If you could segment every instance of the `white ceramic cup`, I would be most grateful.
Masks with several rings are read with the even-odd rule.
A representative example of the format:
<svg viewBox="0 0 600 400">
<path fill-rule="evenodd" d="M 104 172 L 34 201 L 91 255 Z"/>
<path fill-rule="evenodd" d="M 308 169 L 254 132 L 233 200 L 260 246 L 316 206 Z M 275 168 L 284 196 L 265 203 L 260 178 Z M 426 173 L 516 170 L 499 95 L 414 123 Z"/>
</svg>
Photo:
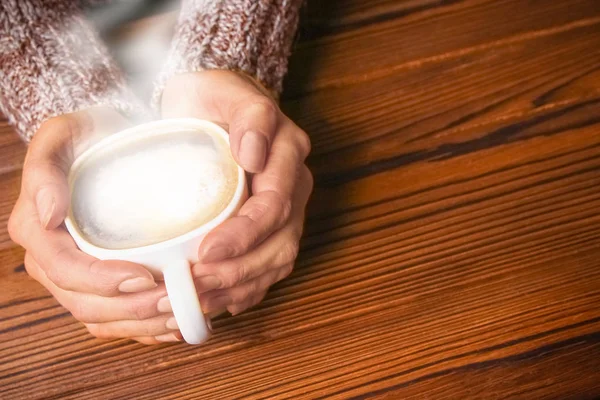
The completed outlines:
<svg viewBox="0 0 600 400">
<path fill-rule="evenodd" d="M 206 320 L 202 312 L 191 272 L 191 264 L 198 261 L 198 249 L 203 239 L 211 230 L 236 213 L 247 198 L 247 188 L 244 170 L 238 166 L 238 180 L 233 198 L 223 211 L 210 221 L 183 235 L 155 244 L 127 249 L 107 249 L 95 246 L 84 238 L 74 220 L 71 209 L 65 221 L 67 229 L 80 249 L 87 254 L 102 260 L 120 260 L 133 262 L 143 265 L 159 280 L 163 276 L 176 321 L 185 341 L 191 344 L 200 344 L 210 337 L 210 322 Z M 221 127 L 211 122 L 194 119 L 172 119 L 152 122 L 136 126 L 114 134 L 102 140 L 91 147 L 75 160 L 69 172 L 69 184 L 70 188 L 80 169 L 94 153 L 109 146 L 118 146 L 120 141 L 141 136 L 149 137 L 184 130 L 196 130 L 221 137 L 229 144 L 229 134 Z"/>
</svg>

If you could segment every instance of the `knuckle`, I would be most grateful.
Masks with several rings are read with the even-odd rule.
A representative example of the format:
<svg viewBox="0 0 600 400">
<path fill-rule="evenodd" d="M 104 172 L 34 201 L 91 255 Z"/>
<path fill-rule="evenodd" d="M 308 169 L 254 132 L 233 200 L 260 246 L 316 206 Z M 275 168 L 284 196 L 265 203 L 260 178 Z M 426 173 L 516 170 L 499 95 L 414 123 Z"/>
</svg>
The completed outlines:
<svg viewBox="0 0 600 400">
<path fill-rule="evenodd" d="M 36 181 L 40 177 L 44 176 L 45 172 L 48 168 L 47 163 L 43 163 L 37 160 L 33 160 L 29 159 L 24 166 L 23 175 L 24 180 L 31 181 Z"/>
<path fill-rule="evenodd" d="M 272 215 L 278 215 L 279 217 L 280 224 L 288 220 L 292 212 L 292 199 L 286 198 L 279 192 L 273 190 L 264 193 L 263 198 L 255 203 L 255 208 L 249 216 L 252 220 L 257 221 L 269 212 Z"/>
<path fill-rule="evenodd" d="M 289 236 L 289 241 L 293 242 L 296 247 L 296 257 L 299 251 L 300 241 L 302 237 L 303 233 L 304 226 L 302 222 L 298 222 L 300 223 L 295 223 L 290 227 Z"/>
<path fill-rule="evenodd" d="M 302 130 L 299 130 L 297 135 L 296 136 L 297 145 L 300 150 L 301 159 L 305 159 L 310 153 L 311 149 L 311 142 L 309 137 L 307 133 Z"/>
<path fill-rule="evenodd" d="M 62 129 L 66 125 L 68 124 L 68 120 L 69 118 L 65 115 L 59 115 L 52 118 L 46 119 L 40 126 L 36 134 L 32 140 L 32 144 L 36 142 L 36 138 L 40 138 L 58 130 Z"/>
<path fill-rule="evenodd" d="M 292 273 L 294 265 L 292 264 L 294 263 L 290 263 L 281 268 L 279 276 L 277 281 L 280 281 L 286 278 Z"/>
<path fill-rule="evenodd" d="M 292 213 L 292 200 L 290 199 L 283 201 L 282 212 L 281 214 L 283 219 L 287 221 L 290 217 Z"/>
<path fill-rule="evenodd" d="M 94 283 L 98 294 L 105 296 L 110 296 L 118 291 L 118 283 L 110 274 L 106 273 L 106 269 L 102 261 L 98 259 L 94 259 L 89 261 L 86 265 L 86 270 L 89 277 L 93 277 Z"/>
<path fill-rule="evenodd" d="M 223 278 L 223 287 L 227 288 L 231 288 L 246 280 L 248 276 L 247 269 L 244 264 L 238 261 L 239 262 L 231 262 L 230 266 L 225 271 Z"/>
<path fill-rule="evenodd" d="M 249 283 L 244 285 L 243 285 L 229 291 L 229 295 L 231 298 L 234 304 L 244 303 L 255 291 L 255 283 Z"/>
<path fill-rule="evenodd" d="M 267 97 L 262 95 L 258 95 L 250 98 L 250 106 L 253 110 L 255 112 L 264 116 L 268 118 L 276 118 L 279 112 L 279 109 L 275 102 Z"/>
<path fill-rule="evenodd" d="M 44 188 L 52 188 L 61 187 L 61 185 L 66 184 L 66 177 L 68 173 L 66 163 L 60 160 L 61 155 L 55 153 L 44 158 L 36 159 L 31 159 L 25 162 L 23 169 L 23 187 L 29 196 L 34 196 L 40 190 Z"/>
<path fill-rule="evenodd" d="M 37 280 L 37 278 L 35 278 L 35 274 L 33 268 L 34 268 L 33 261 L 31 257 L 27 252 L 24 259 L 24 266 L 26 271 L 28 275 Z"/>
<path fill-rule="evenodd" d="M 81 116 L 85 113 L 79 112 L 68 114 L 64 114 L 50 118 L 43 122 L 39 129 L 38 134 L 46 136 L 47 135 L 53 135 L 58 134 L 64 137 L 69 137 L 77 134 L 82 129 Z"/>
<path fill-rule="evenodd" d="M 43 122 L 31 141 L 28 152 L 25 159 L 24 172 L 24 178 L 27 174 L 29 169 L 37 164 L 41 168 L 47 168 L 42 161 L 48 160 L 52 164 L 62 169 L 60 163 L 70 158 L 68 155 L 73 149 L 73 143 L 78 140 L 83 133 L 84 124 L 82 120 L 87 119 L 82 117 L 87 112 L 78 112 L 71 114 L 66 114 L 59 116 L 53 117 Z M 47 143 L 53 143 L 53 150 L 49 155 Z"/>
<path fill-rule="evenodd" d="M 37 281 L 49 290 L 51 289 L 48 284 L 42 277 L 43 272 L 40 266 L 29 252 L 26 252 L 24 259 L 24 264 L 25 270 L 30 277 Z"/>
<path fill-rule="evenodd" d="M 309 168 L 305 165 L 303 165 L 303 167 L 301 171 L 301 178 L 306 181 L 306 184 L 308 187 L 311 193 L 314 186 L 314 178 L 312 173 Z"/>
<path fill-rule="evenodd" d="M 256 240 L 256 234 L 253 230 L 250 229 L 246 230 L 230 230 L 230 244 L 232 249 L 235 256 L 245 254 L 250 247 L 252 243 Z"/>
<path fill-rule="evenodd" d="M 50 174 L 65 175 L 66 171 L 60 160 L 58 159 L 58 155 L 55 154 L 50 157 L 42 159 L 31 159 L 25 164 L 23 174 L 25 179 L 36 182 Z"/>
<path fill-rule="evenodd" d="M 48 279 L 54 283 L 58 287 L 64 290 L 70 290 L 72 289 L 69 277 L 68 276 L 67 271 L 71 270 L 73 262 L 70 258 L 65 256 L 64 249 L 61 249 L 55 256 L 50 259 L 44 271 Z"/>
<path fill-rule="evenodd" d="M 279 203 L 270 199 L 269 197 L 263 196 L 254 196 L 248 201 L 251 201 L 251 208 L 244 214 L 249 218 L 255 223 L 257 222 L 265 215 L 270 211 L 277 207 Z"/>
<path fill-rule="evenodd" d="M 145 320 L 154 317 L 156 313 L 154 311 L 153 307 L 145 306 L 140 306 L 134 309 L 134 313 L 135 317 L 139 320 Z"/>
<path fill-rule="evenodd" d="M 132 319 L 142 321 L 140 320 L 145 320 L 153 317 L 156 315 L 155 308 L 151 305 L 132 301 L 127 303 L 126 308 L 127 313 L 132 316 Z"/>
<path fill-rule="evenodd" d="M 7 224 L 7 228 L 10 238 L 17 244 L 20 240 L 20 232 L 21 226 L 20 219 L 17 212 L 13 210 L 13 211 L 10 216 Z"/>
<path fill-rule="evenodd" d="M 67 304 L 65 304 L 66 308 L 70 311 L 74 318 L 81 322 L 91 324 L 99 322 L 99 320 L 93 308 L 84 302 L 74 301 L 76 302 L 70 302 Z"/>
<path fill-rule="evenodd" d="M 88 323 L 96 322 L 86 318 L 85 311 L 84 311 L 82 306 L 78 305 L 73 306 L 75 307 L 70 307 L 66 306 L 70 309 L 69 310 L 74 318 L 81 322 Z"/>
<path fill-rule="evenodd" d="M 55 264 L 56 263 L 51 262 L 46 267 L 44 271 L 48 279 L 58 287 L 64 290 L 68 290 L 70 289 L 66 279 L 65 278 L 62 273 L 59 269 Z"/>
<path fill-rule="evenodd" d="M 99 339 L 109 339 L 113 337 L 113 336 L 109 334 L 107 330 L 103 329 L 100 324 L 86 323 L 85 325 L 89 333 L 93 336 Z"/>
<path fill-rule="evenodd" d="M 256 294 L 255 294 L 252 300 L 251 307 L 255 306 L 259 304 L 263 301 L 267 294 L 267 292 L 268 291 L 264 290 L 260 292 Z"/>
<path fill-rule="evenodd" d="M 280 252 L 283 263 L 289 263 L 295 261 L 299 251 L 299 242 L 296 240 L 288 240 L 282 248 Z"/>
<path fill-rule="evenodd" d="M 152 328 L 149 324 L 143 323 L 138 328 L 138 332 L 139 336 L 152 336 Z"/>
<path fill-rule="evenodd" d="M 135 329 L 136 333 L 136 336 L 153 336 L 165 333 L 168 331 L 165 324 L 167 320 L 165 316 L 160 318 L 156 318 L 141 322 L 139 322 L 134 325 L 132 325 L 132 329 Z"/>
<path fill-rule="evenodd" d="M 281 220 L 286 221 L 289 219 L 292 213 L 292 209 L 293 207 L 291 198 L 283 198 L 280 194 L 279 196 L 279 205 L 281 212 Z"/>
</svg>

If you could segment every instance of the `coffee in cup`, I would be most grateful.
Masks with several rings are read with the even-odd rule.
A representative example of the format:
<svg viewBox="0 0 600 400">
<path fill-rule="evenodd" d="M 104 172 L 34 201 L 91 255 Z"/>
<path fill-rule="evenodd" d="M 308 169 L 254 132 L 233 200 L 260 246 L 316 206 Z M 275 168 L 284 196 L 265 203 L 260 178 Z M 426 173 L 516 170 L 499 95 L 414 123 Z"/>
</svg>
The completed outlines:
<svg viewBox="0 0 600 400">
<path fill-rule="evenodd" d="M 236 164 L 231 156 L 227 142 L 220 137 L 193 130 L 179 130 L 149 137 L 135 136 L 121 141 L 115 145 L 100 149 L 89 158 L 72 182 L 72 211 L 75 223 L 86 240 L 97 246 L 108 249 L 127 249 L 154 244 L 180 236 L 208 222 L 221 213 L 230 202 L 236 190 L 238 173 Z"/>
</svg>

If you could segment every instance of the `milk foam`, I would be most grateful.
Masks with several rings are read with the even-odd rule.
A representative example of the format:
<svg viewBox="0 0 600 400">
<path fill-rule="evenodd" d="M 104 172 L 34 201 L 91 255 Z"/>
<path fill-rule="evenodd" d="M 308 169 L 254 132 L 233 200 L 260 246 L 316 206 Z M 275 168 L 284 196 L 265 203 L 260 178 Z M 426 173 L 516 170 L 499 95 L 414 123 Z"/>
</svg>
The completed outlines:
<svg viewBox="0 0 600 400">
<path fill-rule="evenodd" d="M 153 244 L 179 236 L 196 228 L 216 217 L 231 201 L 237 185 L 237 170 L 226 143 L 220 139 L 196 132 L 190 131 L 159 135 L 149 139 L 142 139 L 117 148 L 107 149 L 93 158 L 78 175 L 73 185 L 72 205 L 73 215 L 81 233 L 92 243 L 103 248 L 130 248 Z"/>
</svg>

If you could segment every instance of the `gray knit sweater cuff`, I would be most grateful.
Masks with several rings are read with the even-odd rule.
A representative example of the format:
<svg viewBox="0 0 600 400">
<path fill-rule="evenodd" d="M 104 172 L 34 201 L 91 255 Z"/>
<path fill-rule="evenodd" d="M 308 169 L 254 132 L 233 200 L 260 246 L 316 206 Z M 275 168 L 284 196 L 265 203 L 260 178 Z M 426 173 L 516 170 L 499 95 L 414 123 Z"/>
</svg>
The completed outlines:
<svg viewBox="0 0 600 400">
<path fill-rule="evenodd" d="M 254 77 L 266 87 L 275 93 L 280 93 L 284 76 L 287 71 L 287 64 L 298 22 L 299 13 L 303 0 L 183 0 L 182 7 L 167 64 L 158 80 L 152 103 L 156 107 L 159 103 L 163 87 L 168 78 L 176 74 L 213 69 L 224 69 L 244 72 Z"/>
<path fill-rule="evenodd" d="M 144 108 L 126 87 L 125 81 L 91 26 L 85 20 L 74 2 L 57 0 L 3 0 L 0 4 L 0 108 L 24 139 L 29 140 L 44 120 L 51 117 L 96 106 L 108 106 L 118 110 L 129 116 L 137 116 L 145 114 Z"/>
</svg>

